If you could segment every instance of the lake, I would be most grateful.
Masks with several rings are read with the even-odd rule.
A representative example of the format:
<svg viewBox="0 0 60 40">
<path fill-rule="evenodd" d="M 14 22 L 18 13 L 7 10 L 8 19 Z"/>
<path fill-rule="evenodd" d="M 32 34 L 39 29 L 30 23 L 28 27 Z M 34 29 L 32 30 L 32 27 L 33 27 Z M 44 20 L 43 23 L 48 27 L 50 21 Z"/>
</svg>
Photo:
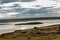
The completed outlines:
<svg viewBox="0 0 60 40">
<path fill-rule="evenodd" d="M 58 19 L 54 20 L 38 20 L 30 21 L 26 21 L 20 22 L 22 21 L 18 22 L 12 22 L 4 23 L 0 23 L 1 24 L 7 24 L 5 25 L 0 25 L 0 34 L 10 32 L 12 32 L 16 30 L 20 30 L 29 29 L 35 27 L 42 27 L 52 25 L 60 24 L 60 20 L 56 20 Z M 40 24 L 30 25 L 14 25 L 16 24 L 23 23 L 27 23 L 28 22 L 42 22 L 44 24 Z"/>
</svg>

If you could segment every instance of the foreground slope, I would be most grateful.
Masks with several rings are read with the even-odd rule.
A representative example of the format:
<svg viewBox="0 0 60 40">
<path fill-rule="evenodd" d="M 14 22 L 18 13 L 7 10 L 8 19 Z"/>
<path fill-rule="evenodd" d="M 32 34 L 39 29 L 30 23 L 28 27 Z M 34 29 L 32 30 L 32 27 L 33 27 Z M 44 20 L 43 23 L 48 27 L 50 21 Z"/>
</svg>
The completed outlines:
<svg viewBox="0 0 60 40">
<path fill-rule="evenodd" d="M 0 40 L 60 40 L 60 24 L 56 25 L 52 25 L 52 26 L 41 27 L 39 28 L 35 27 L 31 29 L 21 30 L 17 30 L 13 32 L 9 33 L 1 34 L 0 36 Z"/>
</svg>

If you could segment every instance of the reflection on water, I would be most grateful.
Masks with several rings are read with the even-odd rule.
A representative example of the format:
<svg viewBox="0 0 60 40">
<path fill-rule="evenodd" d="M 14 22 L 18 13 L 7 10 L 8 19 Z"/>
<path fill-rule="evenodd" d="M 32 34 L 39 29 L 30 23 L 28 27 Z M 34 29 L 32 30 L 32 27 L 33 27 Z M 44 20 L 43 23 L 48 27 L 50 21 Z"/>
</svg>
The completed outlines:
<svg viewBox="0 0 60 40">
<path fill-rule="evenodd" d="M 60 24 L 60 20 L 36 20 L 35 22 L 43 22 L 43 24 L 30 25 L 15 25 L 13 24 L 24 23 L 26 22 L 16 22 L 6 23 L 4 23 L 8 25 L 0 25 L 0 35 L 2 33 L 11 32 L 15 30 L 20 30 L 29 29 L 35 27 L 40 27 L 47 26 L 51 25 Z M 29 22 L 33 22 L 35 21 L 27 21 Z"/>
</svg>

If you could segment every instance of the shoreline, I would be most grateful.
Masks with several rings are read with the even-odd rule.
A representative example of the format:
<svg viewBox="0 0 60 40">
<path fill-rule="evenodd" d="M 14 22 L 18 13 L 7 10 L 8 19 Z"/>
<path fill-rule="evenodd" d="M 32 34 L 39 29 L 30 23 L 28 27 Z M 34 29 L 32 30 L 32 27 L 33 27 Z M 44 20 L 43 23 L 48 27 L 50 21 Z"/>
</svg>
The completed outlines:
<svg viewBox="0 0 60 40">
<path fill-rule="evenodd" d="M 57 25 L 45 26 L 45 27 L 35 27 L 31 29 L 26 29 L 26 30 L 16 30 L 14 32 L 5 33 L 0 35 L 0 39 L 3 40 L 5 39 L 5 40 L 7 39 L 7 40 L 14 40 L 17 39 L 17 40 L 26 40 L 30 38 L 30 40 L 33 40 L 34 39 L 34 40 L 38 40 L 39 39 L 40 40 L 41 39 L 41 40 L 45 40 L 46 39 L 47 40 L 48 37 L 48 40 L 52 40 L 52 39 L 55 39 L 58 40 L 58 37 L 60 39 L 60 31 L 59 30 L 60 30 L 60 24 L 57 24 Z M 32 34 L 30 32 L 32 32 Z M 35 34 L 36 32 L 37 34 Z M 41 30 L 39 31 L 39 30 Z M 34 34 L 34 35 L 33 34 Z M 13 35 L 13 36 L 12 36 Z M 40 36 L 39 35 L 40 35 Z M 46 37 L 47 36 L 47 37 Z M 43 39 L 44 38 L 44 39 Z"/>
<path fill-rule="evenodd" d="M 24 27 L 21 28 L 12 30 L 11 28 L 9 29 L 6 30 L 10 30 L 11 29 L 11 31 L 9 31 L 1 33 L 0 34 L 10 33 L 15 31 L 18 30 L 24 30 L 33 29 L 35 27 L 39 28 L 43 28 L 53 26 L 57 25 L 55 26 L 59 26 L 60 24 L 53 24 L 55 25 L 50 25 L 44 26 L 46 25 L 42 26 L 35 26 L 28 28 L 22 28 Z"/>
</svg>

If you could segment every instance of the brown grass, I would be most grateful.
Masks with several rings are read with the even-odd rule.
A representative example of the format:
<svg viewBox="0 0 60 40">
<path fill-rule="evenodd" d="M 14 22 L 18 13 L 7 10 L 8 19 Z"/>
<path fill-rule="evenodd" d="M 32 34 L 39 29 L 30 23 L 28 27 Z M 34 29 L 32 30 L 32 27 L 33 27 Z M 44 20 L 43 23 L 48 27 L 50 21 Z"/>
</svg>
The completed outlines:
<svg viewBox="0 0 60 40">
<path fill-rule="evenodd" d="M 52 25 L 52 26 L 41 27 L 39 28 L 35 27 L 31 29 L 23 30 L 16 30 L 15 32 L 7 33 L 0 35 L 0 40 L 60 40 L 60 24 L 56 25 Z"/>
</svg>

